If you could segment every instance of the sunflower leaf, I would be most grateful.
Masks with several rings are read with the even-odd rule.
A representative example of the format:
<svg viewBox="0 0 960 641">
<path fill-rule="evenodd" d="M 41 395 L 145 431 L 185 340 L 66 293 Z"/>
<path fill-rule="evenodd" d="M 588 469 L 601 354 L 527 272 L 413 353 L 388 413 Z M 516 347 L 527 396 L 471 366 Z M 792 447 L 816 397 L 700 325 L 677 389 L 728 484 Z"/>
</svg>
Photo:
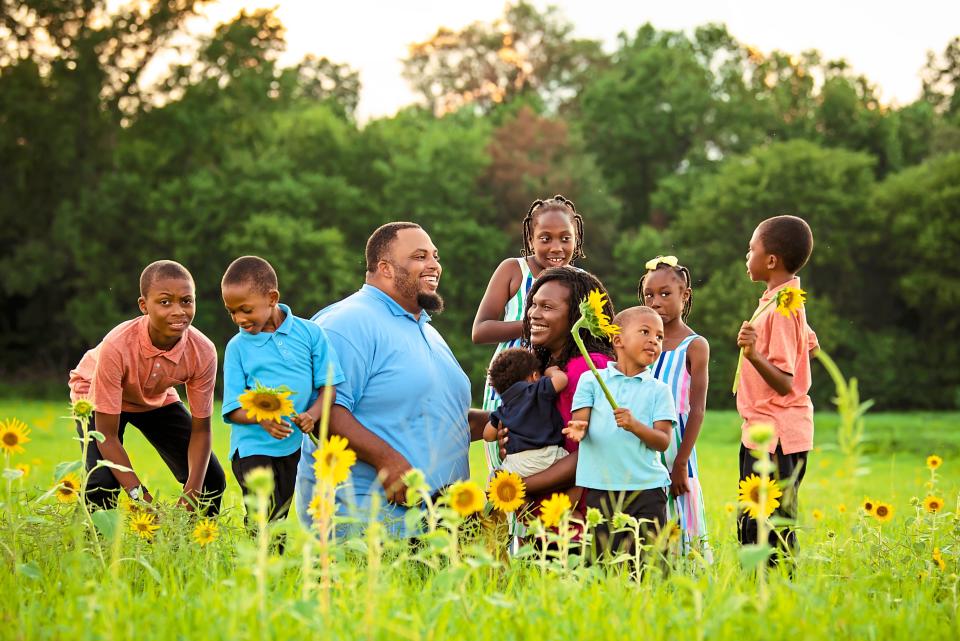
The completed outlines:
<svg viewBox="0 0 960 641">
<path fill-rule="evenodd" d="M 59 480 L 68 474 L 77 470 L 81 467 L 81 460 L 76 460 L 72 461 L 60 462 L 55 468 L 53 476 L 55 480 Z"/>
<path fill-rule="evenodd" d="M 765 562 L 773 552 L 773 548 L 768 544 L 755 544 L 753 545 L 746 545 L 741 548 L 739 552 L 739 556 L 742 568 L 748 571 L 755 569 L 761 562 Z"/>
</svg>

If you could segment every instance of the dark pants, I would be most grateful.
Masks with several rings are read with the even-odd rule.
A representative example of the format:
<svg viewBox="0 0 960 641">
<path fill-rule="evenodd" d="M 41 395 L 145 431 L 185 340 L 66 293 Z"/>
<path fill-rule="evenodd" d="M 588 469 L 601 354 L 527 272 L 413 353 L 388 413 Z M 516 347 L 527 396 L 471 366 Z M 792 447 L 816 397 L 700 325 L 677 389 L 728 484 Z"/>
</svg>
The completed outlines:
<svg viewBox="0 0 960 641">
<path fill-rule="evenodd" d="M 594 529 L 593 553 L 595 559 L 603 554 L 615 556 L 622 553 L 635 554 L 634 534 L 630 532 L 611 533 L 611 520 L 616 512 L 620 512 L 640 520 L 645 519 L 652 522 L 640 524 L 640 532 L 645 544 L 651 544 L 666 523 L 666 513 L 667 495 L 663 487 L 646 490 L 635 490 L 617 491 L 585 489 L 585 507 L 599 509 L 605 521 Z"/>
<path fill-rule="evenodd" d="M 800 484 L 806 472 L 809 451 L 784 454 L 779 443 L 772 457 L 775 468 L 775 479 L 788 483 L 780 486 L 784 494 L 779 498 L 780 506 L 774 510 L 773 515 L 796 521 L 798 514 L 798 493 Z M 769 533 L 768 542 L 775 549 L 779 548 L 784 554 L 796 551 L 796 535 L 794 529 L 788 526 Z M 757 521 L 742 511 L 738 518 L 738 538 L 741 545 L 756 544 L 758 536 Z M 739 455 L 740 480 L 756 473 L 752 467 L 757 460 L 750 454 L 750 450 L 741 444 Z M 777 562 L 777 554 L 770 557 L 771 565 Z"/>
<path fill-rule="evenodd" d="M 188 477 L 188 449 L 192 428 L 192 417 L 181 401 L 157 409 L 145 412 L 121 412 L 119 421 L 118 438 L 122 444 L 127 423 L 136 427 L 156 450 L 180 484 L 184 484 Z M 86 497 L 91 504 L 106 509 L 115 508 L 121 487 L 110 468 L 102 467 L 93 471 L 88 480 Z M 206 513 L 212 516 L 219 512 L 221 499 L 225 488 L 225 476 L 222 468 L 212 451 L 202 487 L 201 506 L 206 506 Z M 87 451 L 86 470 L 91 470 L 102 458 L 96 440 L 91 440 Z M 92 417 L 88 429 L 96 430 L 95 421 Z M 77 431 L 82 437 L 82 431 L 78 423 Z"/>
<path fill-rule="evenodd" d="M 240 457 L 238 452 L 234 453 L 231 463 L 232 470 L 242 490 L 244 498 L 248 496 L 250 492 L 245 483 L 246 476 L 253 470 L 259 468 L 267 468 L 272 471 L 274 480 L 274 488 L 270 503 L 268 520 L 273 521 L 282 520 L 287 516 L 293 500 L 298 465 L 301 453 L 299 449 L 292 454 L 281 457 L 275 457 L 264 455 L 253 455 L 245 457 Z M 249 510 L 246 519 L 247 525 L 251 526 Z"/>
</svg>

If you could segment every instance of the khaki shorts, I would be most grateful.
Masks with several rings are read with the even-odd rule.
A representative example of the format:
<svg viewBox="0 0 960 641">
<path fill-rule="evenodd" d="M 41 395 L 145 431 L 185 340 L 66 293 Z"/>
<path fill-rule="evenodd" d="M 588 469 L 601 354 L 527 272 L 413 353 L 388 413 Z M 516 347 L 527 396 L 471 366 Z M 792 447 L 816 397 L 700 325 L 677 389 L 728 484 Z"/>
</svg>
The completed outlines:
<svg viewBox="0 0 960 641">
<path fill-rule="evenodd" d="M 507 455 L 500 468 L 517 474 L 522 478 L 532 475 L 549 467 L 554 463 L 568 455 L 567 451 L 559 445 L 553 445 Z"/>
</svg>

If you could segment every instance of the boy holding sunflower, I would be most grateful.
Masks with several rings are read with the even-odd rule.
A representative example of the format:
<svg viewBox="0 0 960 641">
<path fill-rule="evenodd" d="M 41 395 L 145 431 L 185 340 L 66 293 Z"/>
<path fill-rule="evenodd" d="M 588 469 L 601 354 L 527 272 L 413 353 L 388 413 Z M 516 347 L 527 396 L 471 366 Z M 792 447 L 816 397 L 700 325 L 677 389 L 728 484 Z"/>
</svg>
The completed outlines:
<svg viewBox="0 0 960 641">
<path fill-rule="evenodd" d="M 224 398 L 221 415 L 231 426 L 230 457 L 233 471 L 245 497 L 249 492 L 244 479 L 255 468 L 269 468 L 273 473 L 274 485 L 269 520 L 281 520 L 287 516 L 294 492 L 303 434 L 313 432 L 322 412 L 322 397 L 318 391 L 327 383 L 334 385 L 344 380 L 336 354 L 320 326 L 293 315 L 289 307 L 279 302 L 278 279 L 273 267 L 265 260 L 256 256 L 244 256 L 232 261 L 222 278 L 221 287 L 224 305 L 240 331 L 227 344 L 224 359 Z"/>
<path fill-rule="evenodd" d="M 766 219 L 757 226 L 750 240 L 746 261 L 747 272 L 753 282 L 766 282 L 767 288 L 761 298 L 753 320 L 742 324 L 737 340 L 744 362 L 739 381 L 735 388 L 738 410 L 743 420 L 739 462 L 740 480 L 745 481 L 755 474 L 753 450 L 759 449 L 747 436 L 752 424 L 765 423 L 775 427 L 768 446 L 775 467 L 774 474 L 783 487 L 783 497 L 775 514 L 793 520 L 797 515 L 797 492 L 806 470 L 808 455 L 813 446 L 813 405 L 808 394 L 811 383 L 810 352 L 818 348 L 817 337 L 807 324 L 800 281 L 796 274 L 807 262 L 812 252 L 813 236 L 808 224 L 801 218 L 785 215 Z M 738 537 L 742 545 L 757 544 L 757 522 L 743 511 L 738 518 Z M 789 528 L 784 532 L 770 532 L 770 546 L 785 545 L 788 551 L 795 547 L 795 533 Z"/>
</svg>

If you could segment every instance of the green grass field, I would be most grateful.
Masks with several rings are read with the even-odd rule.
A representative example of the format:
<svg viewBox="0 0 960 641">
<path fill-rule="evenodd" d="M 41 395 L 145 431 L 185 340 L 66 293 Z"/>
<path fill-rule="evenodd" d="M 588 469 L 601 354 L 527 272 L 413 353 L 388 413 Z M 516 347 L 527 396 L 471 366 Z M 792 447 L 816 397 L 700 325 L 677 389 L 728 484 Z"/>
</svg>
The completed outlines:
<svg viewBox="0 0 960 641">
<path fill-rule="evenodd" d="M 856 464 L 835 449 L 837 416 L 825 412 L 816 415 L 817 442 L 801 492 L 800 550 L 794 579 L 775 572 L 769 577 L 769 601 L 760 598 L 756 577 L 740 568 L 731 504 L 736 501 L 739 420 L 734 412 L 709 412 L 698 449 L 716 563 L 707 567 L 683 561 L 665 577 L 652 575 L 637 584 L 620 572 L 513 560 L 508 567 L 496 562 L 473 537 L 467 537 L 455 558 L 443 546 L 414 553 L 403 543 L 360 538 L 334 547 L 329 573 L 315 567 L 317 550 L 291 517 L 287 554 L 258 558 L 257 543 L 241 530 L 241 494 L 230 473 L 218 540 L 202 549 L 191 540 L 192 517 L 172 507 L 160 507 L 160 529 L 152 544 L 137 539 L 121 520 L 111 537 L 102 535 L 99 553 L 77 505 L 36 498 L 53 485 L 56 464 L 79 457 L 65 403 L 2 401 L 0 420 L 16 417 L 31 426 L 30 441 L 10 462 L 32 466 L 22 485 L 13 481 L 1 512 L 4 567 L 0 587 L 7 596 L 0 607 L 0 639 L 105 639 L 109 638 L 204 639 L 302 639 L 311 634 L 331 638 L 411 639 L 608 638 L 625 635 L 656 639 L 958 638 L 958 565 L 960 521 L 955 517 L 960 487 L 960 413 L 868 414 L 866 438 Z M 162 500 L 171 501 L 179 488 L 158 457 L 135 429 L 128 428 L 126 443 L 136 470 Z M 894 505 L 895 518 L 881 527 L 856 509 L 866 495 Z M 930 491 L 944 498 L 947 506 L 937 515 L 924 514 L 917 504 Z M 474 444 L 471 456 L 473 478 L 481 483 L 487 474 L 478 444 Z M 229 442 L 227 427 L 216 425 L 214 450 L 223 462 Z M 933 486 L 924 460 L 932 453 L 944 457 Z M 932 555 L 939 548 L 944 569 Z M 329 576 L 328 588 L 316 578 Z"/>
</svg>

